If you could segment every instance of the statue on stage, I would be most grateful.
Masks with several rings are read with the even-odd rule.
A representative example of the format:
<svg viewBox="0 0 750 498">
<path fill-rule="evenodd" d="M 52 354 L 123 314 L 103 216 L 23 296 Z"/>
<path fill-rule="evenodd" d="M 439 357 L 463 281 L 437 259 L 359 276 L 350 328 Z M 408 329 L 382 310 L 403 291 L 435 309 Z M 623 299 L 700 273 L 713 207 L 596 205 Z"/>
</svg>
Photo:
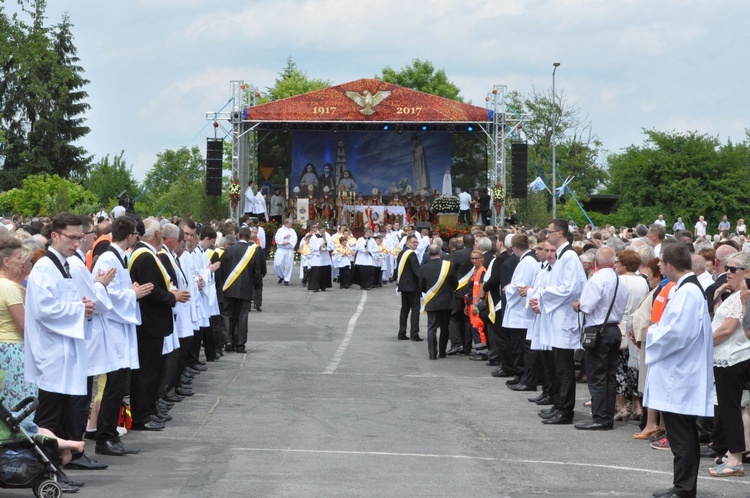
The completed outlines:
<svg viewBox="0 0 750 498">
<path fill-rule="evenodd" d="M 413 165 L 414 187 L 414 191 L 430 190 L 430 184 L 429 173 L 427 167 L 425 154 L 423 146 L 420 143 L 417 134 L 413 134 L 411 140 L 414 147 L 413 156 Z"/>
<path fill-rule="evenodd" d="M 446 170 L 443 180 L 441 192 L 441 195 L 453 195 L 452 180 L 451 173 L 451 169 L 449 166 Z"/>
</svg>

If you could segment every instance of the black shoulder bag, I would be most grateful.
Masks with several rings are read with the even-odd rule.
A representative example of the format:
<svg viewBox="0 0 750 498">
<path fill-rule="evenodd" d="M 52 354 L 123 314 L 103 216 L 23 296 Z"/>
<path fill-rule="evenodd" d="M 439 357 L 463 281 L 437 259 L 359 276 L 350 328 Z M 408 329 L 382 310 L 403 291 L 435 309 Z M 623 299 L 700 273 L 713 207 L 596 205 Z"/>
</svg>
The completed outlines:
<svg viewBox="0 0 750 498">
<path fill-rule="evenodd" d="M 616 276 L 616 283 L 614 295 L 603 324 L 596 326 L 584 327 L 581 336 L 581 344 L 583 349 L 588 350 L 592 350 L 597 347 L 604 329 L 607 325 L 617 294 L 617 290 L 619 286 L 619 276 Z"/>
</svg>

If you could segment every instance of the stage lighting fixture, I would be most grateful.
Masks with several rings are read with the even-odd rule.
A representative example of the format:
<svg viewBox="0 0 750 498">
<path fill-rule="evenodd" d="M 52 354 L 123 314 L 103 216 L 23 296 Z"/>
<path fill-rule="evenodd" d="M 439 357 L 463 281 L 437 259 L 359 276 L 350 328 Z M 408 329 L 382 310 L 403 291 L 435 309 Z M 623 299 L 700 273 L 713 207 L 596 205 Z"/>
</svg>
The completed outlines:
<svg viewBox="0 0 750 498">
<path fill-rule="evenodd" d="M 289 127 L 287 123 L 283 124 L 282 131 L 285 133 L 289 132 Z"/>
<path fill-rule="evenodd" d="M 422 126 L 422 131 L 427 131 L 428 127 L 425 125 Z"/>
<path fill-rule="evenodd" d="M 467 131 L 471 132 L 473 131 L 473 127 L 472 126 L 468 126 Z"/>
<path fill-rule="evenodd" d="M 397 128 L 397 132 L 398 134 L 402 134 L 403 132 L 403 127 L 402 125 L 398 125 Z"/>
<path fill-rule="evenodd" d="M 384 125 L 383 128 L 383 130 L 388 130 L 389 128 L 389 126 L 388 125 Z"/>
<path fill-rule="evenodd" d="M 455 132 L 455 125 L 452 124 L 448 126 L 448 131 L 451 135 L 452 134 Z"/>
<path fill-rule="evenodd" d="M 338 125 L 334 124 L 332 127 L 332 131 L 334 134 L 338 132 Z"/>
</svg>

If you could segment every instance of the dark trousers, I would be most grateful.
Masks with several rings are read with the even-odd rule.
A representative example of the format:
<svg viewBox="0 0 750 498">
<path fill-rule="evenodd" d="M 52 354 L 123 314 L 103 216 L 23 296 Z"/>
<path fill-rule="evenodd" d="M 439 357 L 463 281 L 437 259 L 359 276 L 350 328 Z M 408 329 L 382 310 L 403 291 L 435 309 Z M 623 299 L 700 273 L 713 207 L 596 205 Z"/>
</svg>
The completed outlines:
<svg viewBox="0 0 750 498">
<path fill-rule="evenodd" d="M 585 350 L 585 363 L 588 386 L 592 399 L 592 415 L 595 422 L 610 426 L 613 424 L 617 386 L 616 373 L 619 361 L 620 351 L 621 333 L 618 325 L 608 325 L 603 331 L 595 348 L 591 350 Z"/>
<path fill-rule="evenodd" d="M 716 411 L 716 421 L 714 433 L 715 439 L 719 446 L 727 449 L 733 453 L 746 451 L 741 408 L 742 391 L 746 388 L 747 383 L 750 379 L 750 359 L 727 367 L 714 367 L 714 374 L 718 404 Z"/>
<path fill-rule="evenodd" d="M 463 210 L 459 211 L 459 222 L 464 223 L 470 224 L 473 222 L 471 212 L 471 210 Z"/>
<path fill-rule="evenodd" d="M 696 424 L 697 416 L 680 414 L 662 411 L 669 440 L 671 450 L 674 456 L 673 465 L 673 492 L 681 497 L 695 497 L 697 492 L 697 479 L 700 463 L 700 446 Z"/>
<path fill-rule="evenodd" d="M 222 331 L 222 342 L 224 345 L 228 344 L 232 344 L 232 311 L 231 298 L 225 298 L 221 306 L 221 315 L 224 323 Z"/>
<path fill-rule="evenodd" d="M 181 386 L 179 379 L 183 371 L 190 365 L 187 351 L 192 341 L 192 337 L 179 338 L 180 346 L 178 350 L 178 365 L 177 372 L 175 372 L 174 383 L 173 387 L 177 387 Z M 170 393 L 171 391 L 171 387 L 167 392 Z"/>
<path fill-rule="evenodd" d="M 453 309 L 451 311 L 449 322 L 449 335 L 452 346 L 463 345 L 464 353 L 467 354 L 472 350 L 472 340 L 471 327 L 469 319 L 464 312 L 465 307 L 463 297 L 455 297 Z"/>
<path fill-rule="evenodd" d="M 254 306 L 257 307 L 261 307 L 263 299 L 263 285 L 262 280 L 260 280 L 254 284 L 253 298 Z"/>
<path fill-rule="evenodd" d="M 540 353 L 540 357 L 543 373 L 544 380 L 543 381 L 543 392 L 546 392 L 553 400 L 557 404 L 560 388 L 559 381 L 556 374 L 553 351 L 549 350 L 542 350 Z"/>
<path fill-rule="evenodd" d="M 564 413 L 572 415 L 574 410 L 576 385 L 575 377 L 574 354 L 574 349 L 552 348 L 552 351 L 555 371 L 559 384 L 558 398 L 556 401 L 555 408 Z"/>
<path fill-rule="evenodd" d="M 501 327 L 501 314 L 497 313 L 494 324 L 488 318 L 483 320 L 485 324 L 485 333 L 487 341 L 488 351 L 487 349 L 488 359 L 492 362 L 498 362 L 502 364 L 500 357 L 500 345 L 499 330 Z"/>
<path fill-rule="evenodd" d="M 344 288 L 348 287 L 351 283 L 351 267 L 349 266 L 339 267 L 339 276 L 338 281 L 339 279 L 340 288 Z"/>
<path fill-rule="evenodd" d="M 200 329 L 202 337 L 202 341 L 204 349 L 204 353 L 206 358 L 214 358 L 217 354 L 215 337 L 213 328 L 209 325 L 208 327 L 201 327 Z M 209 316 L 209 323 L 211 323 Z"/>
<path fill-rule="evenodd" d="M 528 352 L 525 357 L 525 369 L 523 377 L 521 378 L 520 383 L 529 386 L 536 386 L 542 384 L 544 393 L 549 394 L 549 391 L 544 391 L 544 387 L 547 387 L 542 362 L 542 351 L 538 350 L 533 350 L 529 347 Z"/>
<path fill-rule="evenodd" d="M 160 375 L 159 387 L 157 393 L 158 398 L 162 398 L 166 396 L 175 388 L 178 377 L 181 372 L 180 365 L 180 348 L 178 348 L 169 353 L 164 356 L 162 371 Z"/>
<path fill-rule="evenodd" d="M 187 357 L 188 365 L 194 365 L 199 361 L 200 357 L 200 350 L 203 338 L 202 329 L 198 329 L 193 331 L 193 336 L 190 337 L 188 344 L 187 353 Z"/>
<path fill-rule="evenodd" d="M 242 299 L 224 297 L 231 309 L 230 330 L 231 341 L 227 343 L 237 346 L 244 346 L 247 341 L 248 331 L 248 317 L 251 307 L 251 301 Z"/>
<path fill-rule="evenodd" d="M 513 328 L 506 328 L 507 333 L 510 346 L 513 367 L 516 373 L 516 376 L 520 378 L 524 376 L 526 370 L 525 361 L 526 354 L 530 351 L 530 341 L 526 341 L 526 337 L 527 329 Z"/>
<path fill-rule="evenodd" d="M 401 306 L 399 320 L 399 325 L 398 336 L 405 336 L 407 331 L 407 322 L 409 314 L 411 313 L 411 317 L 409 333 L 413 337 L 419 334 L 420 292 L 401 292 Z"/>
<path fill-rule="evenodd" d="M 97 442 L 104 442 L 108 441 L 115 442 L 119 441 L 119 436 L 117 430 L 120 410 L 127 387 L 127 380 L 130 373 L 130 369 L 120 369 L 106 374 L 106 381 L 100 406 L 97 421 L 97 426 L 96 438 Z"/>
<path fill-rule="evenodd" d="M 502 326 L 502 321 L 500 325 L 496 325 L 496 335 L 495 339 L 498 353 L 498 358 L 504 370 L 512 372 L 517 376 L 521 374 L 516 368 L 513 359 L 510 336 L 508 329 Z"/>
<path fill-rule="evenodd" d="M 138 352 L 140 368 L 131 372 L 131 407 L 133 424 L 144 424 L 150 421 L 150 416 L 156 413 L 155 407 L 161 371 L 164 358 L 162 354 L 163 338 L 159 337 L 138 337 Z"/>
<path fill-rule="evenodd" d="M 37 397 L 39 404 L 35 413 L 34 422 L 40 427 L 51 431 L 60 438 L 78 441 L 82 440 L 85 429 L 85 421 L 89 413 L 88 395 L 72 395 L 50 392 L 39 388 Z M 81 429 L 80 419 L 84 420 L 83 429 Z"/>
<path fill-rule="evenodd" d="M 451 313 L 450 308 L 445 310 L 431 311 L 427 311 L 427 340 L 428 350 L 430 357 L 438 355 L 445 356 L 448 342 L 450 317 Z M 438 341 L 437 334 L 438 327 L 440 330 L 440 336 Z"/>
<path fill-rule="evenodd" d="M 223 347 L 223 339 L 224 315 L 214 315 L 209 318 L 211 331 L 213 338 L 214 352 L 214 356 L 218 356 Z"/>
<path fill-rule="evenodd" d="M 358 276 L 359 280 L 360 287 L 363 289 L 368 289 L 373 286 L 373 282 L 375 275 L 375 267 L 367 265 L 356 265 L 355 270 Z"/>
</svg>

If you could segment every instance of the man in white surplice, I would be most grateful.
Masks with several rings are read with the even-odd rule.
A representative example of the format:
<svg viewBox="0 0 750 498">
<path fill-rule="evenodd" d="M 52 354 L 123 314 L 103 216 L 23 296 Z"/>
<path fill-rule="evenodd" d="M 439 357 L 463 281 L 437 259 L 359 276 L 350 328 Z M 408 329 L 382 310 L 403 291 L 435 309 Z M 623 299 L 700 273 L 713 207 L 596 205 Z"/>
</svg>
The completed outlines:
<svg viewBox="0 0 750 498">
<path fill-rule="evenodd" d="M 67 213 L 63 213 L 53 219 L 50 226 L 52 242 L 46 254 L 34 266 L 28 278 L 25 312 L 25 357 L 24 364 L 26 381 L 36 383 L 39 389 L 39 403 L 35 417 L 36 424 L 55 433 L 59 438 L 79 440 L 84 431 L 79 429 L 79 413 L 88 411 L 87 392 L 87 359 L 85 322 L 93 316 L 95 303 L 82 295 L 70 275 L 70 266 L 66 258 L 74 255 L 84 234 L 80 217 Z"/>
<path fill-rule="evenodd" d="M 137 451 L 126 448 L 120 440 L 117 430 L 120 408 L 127 389 L 127 382 L 130 370 L 139 369 L 136 326 L 141 324 L 140 312 L 137 300 L 151 292 L 154 284 L 148 283 L 141 285 L 132 282 L 126 261 L 126 251 L 137 243 L 136 221 L 126 216 L 121 216 L 112 223 L 112 242 L 105 252 L 99 256 L 93 270 L 94 275 L 111 271 L 115 272 L 114 280 L 106 287 L 113 306 L 106 315 L 109 341 L 112 347 L 106 351 L 110 364 L 96 425 L 96 452 L 100 454 L 122 455 Z"/>
<path fill-rule="evenodd" d="M 275 235 L 276 251 L 274 261 L 274 273 L 279 279 L 278 284 L 283 283 L 288 286 L 289 284 L 294 264 L 294 250 L 296 246 L 298 238 L 296 231 L 292 227 L 292 219 L 287 217 L 284 221 L 283 226 L 278 229 Z"/>
<path fill-rule="evenodd" d="M 572 306 L 574 302 L 579 300 L 586 278 L 584 271 L 577 254 L 570 244 L 568 238 L 569 234 L 566 221 L 559 219 L 553 219 L 548 226 L 549 233 L 547 239 L 556 249 L 556 260 L 544 289 L 540 290 L 538 298 L 529 300 L 529 305 L 544 316 L 544 326 L 548 331 L 549 344 L 542 345 L 551 347 L 559 388 L 557 393 L 552 393 L 555 403 L 550 411 L 545 411 L 542 422 L 549 425 L 572 424 L 575 402 L 575 391 L 576 387 L 573 352 L 580 347 L 580 338 L 578 330 L 578 317 Z"/>
</svg>

